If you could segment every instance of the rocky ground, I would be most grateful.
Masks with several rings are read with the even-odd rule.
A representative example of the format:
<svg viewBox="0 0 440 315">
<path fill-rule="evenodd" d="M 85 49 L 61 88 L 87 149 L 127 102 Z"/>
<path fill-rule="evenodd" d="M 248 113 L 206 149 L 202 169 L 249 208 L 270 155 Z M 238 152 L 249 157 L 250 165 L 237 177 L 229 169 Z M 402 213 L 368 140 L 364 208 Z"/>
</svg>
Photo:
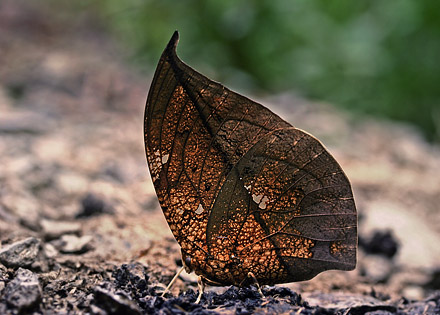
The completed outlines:
<svg viewBox="0 0 440 315">
<path fill-rule="evenodd" d="M 146 165 L 143 142 L 143 113 L 146 96 L 152 75 L 143 76 L 125 61 L 120 47 L 100 29 L 89 15 L 79 15 L 74 18 L 59 14 L 52 16 L 50 7 L 9 0 L 0 3 L 0 314 L 28 313 L 39 314 L 67 313 L 84 314 L 142 313 L 249 314 L 279 313 L 324 314 L 433 314 L 440 312 L 440 154 L 439 147 L 427 143 L 410 127 L 365 118 L 359 119 L 337 110 L 328 104 L 314 103 L 299 98 L 290 93 L 259 100 L 294 125 L 310 132 L 322 140 L 340 163 L 351 180 L 359 212 L 360 240 L 358 267 L 352 272 L 328 271 L 310 281 L 263 288 L 264 298 L 260 298 L 255 288 L 208 288 L 199 306 L 195 304 L 197 285 L 195 276 L 183 274 L 165 299 L 158 296 L 181 265 L 179 247 L 175 242 L 158 205 Z M 183 33 L 181 49 L 185 48 Z"/>
</svg>

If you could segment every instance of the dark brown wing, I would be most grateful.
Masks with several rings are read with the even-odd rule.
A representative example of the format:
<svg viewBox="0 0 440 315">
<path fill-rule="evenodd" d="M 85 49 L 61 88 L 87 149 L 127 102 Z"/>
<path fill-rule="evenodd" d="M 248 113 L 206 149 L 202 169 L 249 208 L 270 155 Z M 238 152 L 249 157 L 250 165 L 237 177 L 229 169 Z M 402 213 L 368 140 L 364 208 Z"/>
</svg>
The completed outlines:
<svg viewBox="0 0 440 315">
<path fill-rule="evenodd" d="M 259 282 L 271 284 L 309 279 L 327 269 L 352 270 L 356 262 L 357 223 L 356 211 L 349 182 L 338 164 L 317 139 L 289 124 L 263 106 L 230 90 L 198 73 L 178 59 L 175 50 L 179 38 L 175 32 L 160 59 L 149 93 L 145 113 L 145 143 L 148 163 L 158 198 L 168 223 L 186 258 L 190 258 L 192 268 L 199 274 L 221 284 L 240 284 L 251 270 Z"/>
</svg>

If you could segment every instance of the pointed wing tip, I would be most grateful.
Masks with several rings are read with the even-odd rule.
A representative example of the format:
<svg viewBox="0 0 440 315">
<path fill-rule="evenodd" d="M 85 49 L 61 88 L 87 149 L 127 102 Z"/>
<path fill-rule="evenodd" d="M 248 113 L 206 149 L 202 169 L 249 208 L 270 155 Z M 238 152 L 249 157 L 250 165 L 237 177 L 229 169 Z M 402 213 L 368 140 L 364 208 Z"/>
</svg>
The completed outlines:
<svg viewBox="0 0 440 315">
<path fill-rule="evenodd" d="M 179 32 L 176 30 L 173 34 L 165 50 L 165 51 L 169 52 L 170 51 L 174 52 L 176 49 L 179 39 Z"/>
</svg>

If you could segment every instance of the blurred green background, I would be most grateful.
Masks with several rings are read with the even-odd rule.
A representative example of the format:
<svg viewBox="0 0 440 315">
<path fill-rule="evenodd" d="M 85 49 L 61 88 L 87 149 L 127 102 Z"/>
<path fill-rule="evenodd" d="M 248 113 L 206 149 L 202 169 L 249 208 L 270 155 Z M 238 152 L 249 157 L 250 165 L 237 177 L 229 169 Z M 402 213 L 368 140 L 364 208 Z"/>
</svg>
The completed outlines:
<svg viewBox="0 0 440 315">
<path fill-rule="evenodd" d="M 291 90 L 307 98 L 327 101 L 358 113 L 363 113 L 409 122 L 419 127 L 430 141 L 440 141 L 440 1 L 386 0 L 355 1 L 349 0 L 251 0 L 245 1 L 229 0 L 97 0 L 92 3 L 103 24 L 110 29 L 134 51 L 134 61 L 153 70 L 161 53 L 174 30 L 178 29 L 182 38 L 178 53 L 184 61 L 208 76 L 234 89 L 260 94 L 274 93 Z M 88 0 L 81 5 L 91 5 Z"/>
</svg>

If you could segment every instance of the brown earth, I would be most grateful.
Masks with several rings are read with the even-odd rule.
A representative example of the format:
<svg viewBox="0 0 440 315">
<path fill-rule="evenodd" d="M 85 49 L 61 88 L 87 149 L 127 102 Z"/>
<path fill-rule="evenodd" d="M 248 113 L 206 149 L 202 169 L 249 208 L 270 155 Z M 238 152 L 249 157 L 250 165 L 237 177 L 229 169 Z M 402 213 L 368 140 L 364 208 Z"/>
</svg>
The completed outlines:
<svg viewBox="0 0 440 315">
<path fill-rule="evenodd" d="M 370 312 L 434 313 L 440 310 L 440 153 L 439 147 L 428 143 L 411 127 L 388 122 L 349 116 L 328 104 L 314 103 L 300 98 L 291 93 L 258 100 L 292 124 L 317 136 L 337 159 L 351 180 L 360 217 L 360 245 L 358 267 L 352 272 L 328 271 L 309 281 L 263 289 L 267 300 L 253 296 L 255 290 L 219 288 L 209 288 L 200 306 L 194 306 L 194 292 L 188 291 L 174 300 L 170 295 L 165 300 L 156 296 L 180 267 L 180 248 L 174 240 L 158 205 L 146 164 L 143 140 L 143 111 L 151 75 L 143 76 L 125 61 L 120 47 L 99 28 L 88 14 L 73 17 L 61 14 L 51 17 L 52 9 L 47 6 L 30 5 L 23 1 L 1 1 L 0 6 L 0 242 L 0 312 L 73 313 L 155 312 L 234 313 L 246 312 L 265 313 L 278 312 L 329 313 L 346 311 L 355 314 Z M 38 281 L 35 302 L 19 304 L 24 293 L 13 298 L 14 284 L 22 277 L 29 279 L 36 275 Z M 197 289 L 195 275 L 181 275 L 171 293 L 178 295 L 180 290 Z M 18 253 L 18 262 L 11 262 L 10 244 L 35 237 L 24 244 L 26 251 Z"/>
</svg>

